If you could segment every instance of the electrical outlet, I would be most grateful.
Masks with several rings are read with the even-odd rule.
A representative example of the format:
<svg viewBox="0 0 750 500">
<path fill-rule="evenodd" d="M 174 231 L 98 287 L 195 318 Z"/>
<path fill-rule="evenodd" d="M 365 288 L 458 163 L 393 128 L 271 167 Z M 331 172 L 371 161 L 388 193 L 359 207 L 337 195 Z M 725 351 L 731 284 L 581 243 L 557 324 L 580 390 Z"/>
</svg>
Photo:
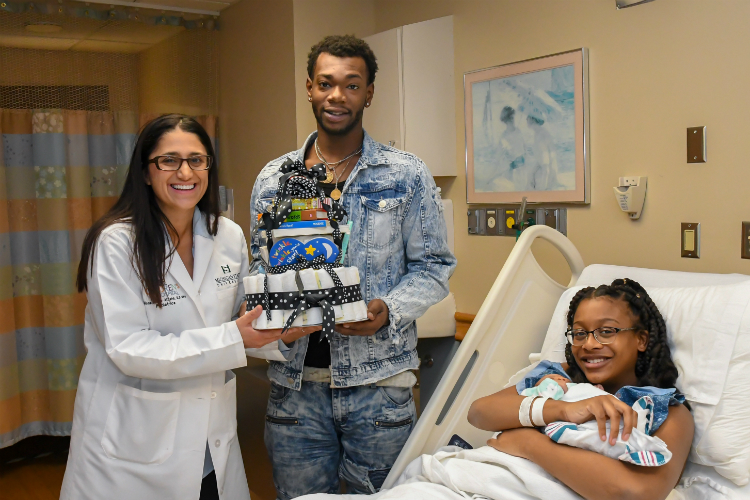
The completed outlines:
<svg viewBox="0 0 750 500">
<path fill-rule="evenodd" d="M 744 221 L 742 223 L 742 243 L 741 258 L 746 259 L 750 259 L 750 222 Z"/>
</svg>

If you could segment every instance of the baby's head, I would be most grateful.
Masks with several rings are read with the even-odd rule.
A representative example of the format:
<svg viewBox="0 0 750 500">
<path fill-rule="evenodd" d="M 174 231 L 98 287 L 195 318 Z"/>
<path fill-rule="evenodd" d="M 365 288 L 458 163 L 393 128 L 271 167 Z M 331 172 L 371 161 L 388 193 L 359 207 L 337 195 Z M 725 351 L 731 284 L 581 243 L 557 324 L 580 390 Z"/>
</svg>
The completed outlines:
<svg viewBox="0 0 750 500">
<path fill-rule="evenodd" d="M 637 282 L 627 279 L 617 279 L 610 285 L 582 289 L 572 299 L 568 314 L 567 344 L 565 352 L 571 378 L 575 382 L 589 382 L 593 384 L 602 384 L 607 391 L 614 392 L 624 385 L 653 386 L 664 388 L 673 388 L 677 377 L 677 370 L 672 360 L 667 341 L 666 325 L 658 309 L 646 292 Z"/>
</svg>

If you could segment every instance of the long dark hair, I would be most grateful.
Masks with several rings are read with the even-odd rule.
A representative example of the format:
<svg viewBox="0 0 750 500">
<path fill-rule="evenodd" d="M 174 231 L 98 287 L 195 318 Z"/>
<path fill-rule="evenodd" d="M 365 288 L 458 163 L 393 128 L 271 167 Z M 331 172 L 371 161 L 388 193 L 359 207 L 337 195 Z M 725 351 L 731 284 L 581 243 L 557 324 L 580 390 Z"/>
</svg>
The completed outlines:
<svg viewBox="0 0 750 500">
<path fill-rule="evenodd" d="M 87 290 L 88 274 L 93 271 L 93 255 L 98 238 L 104 229 L 118 222 L 131 223 L 134 237 L 132 264 L 150 299 L 158 308 L 162 305 L 160 288 L 164 285 L 166 270 L 178 244 L 173 244 L 168 233 L 176 234 L 175 228 L 160 208 L 152 188 L 145 182 L 149 158 L 163 135 L 177 128 L 196 135 L 214 161 L 208 172 L 208 189 L 196 205 L 204 216 L 209 234 L 216 235 L 220 213 L 219 202 L 218 170 L 212 143 L 205 129 L 193 118 L 178 114 L 168 114 L 155 119 L 144 126 L 137 139 L 122 193 L 114 206 L 89 229 L 84 240 L 76 285 L 79 292 Z"/>
<path fill-rule="evenodd" d="M 583 300 L 601 297 L 608 297 L 625 302 L 637 320 L 636 327 L 649 332 L 647 350 L 638 353 L 635 369 L 635 374 L 641 386 L 650 386 L 669 389 L 674 388 L 678 375 L 678 371 L 672 359 L 668 344 L 666 324 L 660 312 L 650 297 L 639 283 L 629 279 L 617 279 L 610 285 L 602 285 L 596 288 L 590 287 L 580 290 L 571 301 L 567 319 L 569 328 L 572 328 L 576 311 Z M 566 343 L 565 354 L 568 365 L 568 373 L 574 382 L 583 383 L 589 382 L 573 357 L 571 344 Z"/>
</svg>

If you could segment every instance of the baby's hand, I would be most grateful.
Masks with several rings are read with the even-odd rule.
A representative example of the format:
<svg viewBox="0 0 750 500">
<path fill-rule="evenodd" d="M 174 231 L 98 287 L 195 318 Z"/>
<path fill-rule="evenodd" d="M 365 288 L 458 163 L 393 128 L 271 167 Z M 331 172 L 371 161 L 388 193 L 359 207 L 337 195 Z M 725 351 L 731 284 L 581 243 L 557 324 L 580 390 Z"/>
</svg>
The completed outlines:
<svg viewBox="0 0 750 500">
<path fill-rule="evenodd" d="M 560 375 L 555 374 L 551 374 L 544 377 L 539 380 L 535 386 L 539 386 L 543 381 L 547 379 L 551 379 L 558 383 L 562 389 L 563 393 L 567 393 L 568 389 L 567 384 L 570 380 Z"/>
</svg>

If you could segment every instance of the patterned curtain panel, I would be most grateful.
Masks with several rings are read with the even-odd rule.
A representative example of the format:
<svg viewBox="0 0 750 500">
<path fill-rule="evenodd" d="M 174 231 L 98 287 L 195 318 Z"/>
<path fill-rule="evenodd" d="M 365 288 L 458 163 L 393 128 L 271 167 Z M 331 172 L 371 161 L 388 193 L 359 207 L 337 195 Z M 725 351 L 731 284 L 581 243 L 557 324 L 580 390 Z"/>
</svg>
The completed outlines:
<svg viewBox="0 0 750 500">
<path fill-rule="evenodd" d="M 75 279 L 83 238 L 90 225 L 110 208 L 119 195 L 140 121 L 137 113 L 54 110 L 0 110 L 0 342 L 0 448 L 36 434 L 65 435 L 70 433 L 77 380 L 85 354 L 83 339 L 85 295 L 75 292 Z"/>
</svg>

